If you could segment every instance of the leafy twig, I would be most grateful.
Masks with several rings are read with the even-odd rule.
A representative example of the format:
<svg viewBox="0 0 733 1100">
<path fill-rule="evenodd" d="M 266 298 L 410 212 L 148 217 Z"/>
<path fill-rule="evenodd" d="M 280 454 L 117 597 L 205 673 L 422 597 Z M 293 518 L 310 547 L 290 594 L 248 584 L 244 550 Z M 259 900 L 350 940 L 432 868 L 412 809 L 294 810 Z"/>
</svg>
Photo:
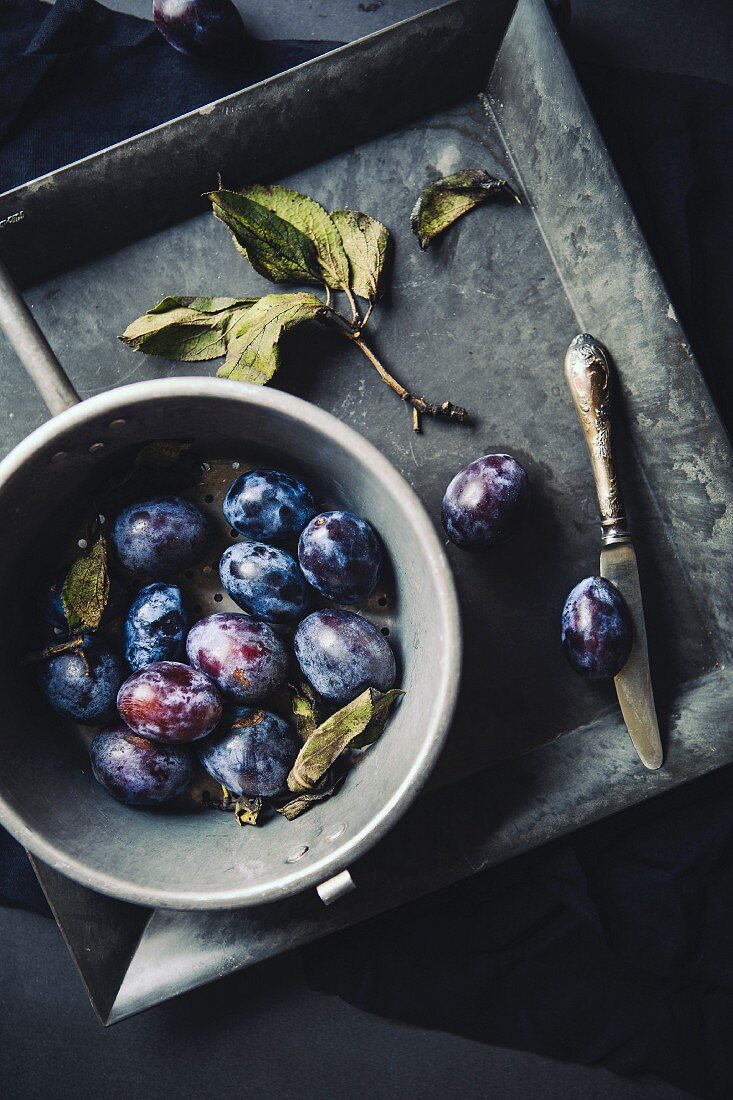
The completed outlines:
<svg viewBox="0 0 733 1100">
<path fill-rule="evenodd" d="M 286 332 L 306 321 L 317 320 L 331 325 L 358 348 L 384 381 L 412 410 L 413 430 L 420 431 L 419 414 L 460 422 L 468 418 L 467 410 L 448 401 L 437 405 L 411 392 L 393 377 L 362 337 L 379 294 L 390 243 L 389 230 L 374 218 L 348 209 L 328 212 L 310 197 L 277 185 L 254 185 L 237 192 L 220 187 L 207 195 L 215 214 L 229 229 L 237 248 L 260 274 L 276 283 L 309 284 L 322 288 L 325 298 L 301 291 L 270 294 L 260 298 L 185 298 L 169 296 L 129 326 L 120 338 L 133 349 L 188 361 L 227 357 L 217 373 L 223 377 L 261 385 L 269 382 L 280 364 L 280 339 Z M 350 305 L 350 319 L 333 307 L 333 291 L 341 291 Z M 368 303 L 364 316 L 360 313 L 357 297 Z"/>
</svg>

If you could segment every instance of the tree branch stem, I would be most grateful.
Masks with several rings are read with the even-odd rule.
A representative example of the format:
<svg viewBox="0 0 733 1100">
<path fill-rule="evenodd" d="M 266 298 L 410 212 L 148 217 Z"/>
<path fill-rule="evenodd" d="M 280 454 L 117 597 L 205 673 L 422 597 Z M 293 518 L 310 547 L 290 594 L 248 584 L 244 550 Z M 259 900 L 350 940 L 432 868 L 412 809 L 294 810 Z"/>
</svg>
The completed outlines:
<svg viewBox="0 0 733 1100">
<path fill-rule="evenodd" d="M 464 408 L 447 401 L 440 404 L 435 404 L 411 392 L 392 376 L 362 337 L 360 327 L 352 323 L 336 310 L 327 306 L 320 319 L 331 325 L 335 330 L 355 344 L 377 372 L 382 381 L 415 410 L 412 419 L 413 430 L 420 432 L 420 414 L 462 423 L 470 417 L 468 411 Z"/>
</svg>

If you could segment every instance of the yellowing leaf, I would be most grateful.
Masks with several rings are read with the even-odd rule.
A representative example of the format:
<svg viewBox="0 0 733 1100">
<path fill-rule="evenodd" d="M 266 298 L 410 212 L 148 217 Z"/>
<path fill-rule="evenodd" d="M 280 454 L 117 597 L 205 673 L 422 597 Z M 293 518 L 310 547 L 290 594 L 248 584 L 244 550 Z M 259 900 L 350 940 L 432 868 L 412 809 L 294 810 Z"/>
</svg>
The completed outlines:
<svg viewBox="0 0 733 1100">
<path fill-rule="evenodd" d="M 503 196 L 513 197 L 518 204 L 522 202 L 507 180 L 497 178 L 480 169 L 467 169 L 442 178 L 425 188 L 421 194 L 411 216 L 412 230 L 418 238 L 422 250 L 426 249 L 431 240 L 445 230 L 463 215 L 492 198 Z"/>
<path fill-rule="evenodd" d="M 167 296 L 147 313 L 151 314 L 162 314 L 179 307 L 187 307 L 195 312 L 204 314 L 222 312 L 237 306 L 248 304 L 256 299 L 250 298 L 204 297 Z"/>
<path fill-rule="evenodd" d="M 324 775 L 321 782 L 311 789 L 291 797 L 275 806 L 276 811 L 288 820 L 293 820 L 316 804 L 332 796 L 341 784 L 344 778 L 344 773 L 336 775 L 332 769 Z"/>
<path fill-rule="evenodd" d="M 276 184 L 267 186 L 258 184 L 241 189 L 240 194 L 269 209 L 297 228 L 314 243 L 323 282 L 333 289 L 346 289 L 349 285 L 349 264 L 339 231 L 325 209 L 317 202 L 308 196 Z"/>
<path fill-rule="evenodd" d="M 291 707 L 297 731 L 304 742 L 316 728 L 318 724 L 318 709 L 315 695 L 309 684 L 304 681 L 297 688 L 291 685 L 289 687 Z"/>
<path fill-rule="evenodd" d="M 246 257 L 258 273 L 276 283 L 289 282 L 324 285 L 316 246 L 312 240 L 296 226 L 265 206 L 235 191 L 221 189 L 205 195 L 211 202 L 215 216 L 227 225 L 231 232 L 236 246 Z"/>
<path fill-rule="evenodd" d="M 84 630 L 95 630 L 99 626 L 106 607 L 109 595 L 109 579 L 107 565 L 107 551 L 105 538 L 101 535 L 90 549 L 82 554 L 71 567 L 64 582 L 61 592 L 61 601 L 71 634 Z"/>
<path fill-rule="evenodd" d="M 236 820 L 240 826 L 251 825 L 257 825 L 259 816 L 263 807 L 263 802 L 261 798 L 247 798 L 241 795 L 234 805 L 234 815 Z"/>
<path fill-rule="evenodd" d="M 270 380 L 281 363 L 279 343 L 282 334 L 304 321 L 315 319 L 324 311 L 323 302 L 314 295 L 305 293 L 287 294 L 275 294 L 264 296 L 238 318 L 229 331 L 227 338 L 227 358 L 218 371 L 218 376 L 262 385 Z"/>
<path fill-rule="evenodd" d="M 396 688 L 384 694 L 372 688 L 368 688 L 360 695 L 323 722 L 309 737 L 301 749 L 287 780 L 288 789 L 296 793 L 311 791 L 318 785 L 328 770 L 344 751 L 364 747 L 374 742 L 382 734 L 392 703 L 404 693 Z"/>
<path fill-rule="evenodd" d="M 384 266 L 390 239 L 389 231 L 381 222 L 363 213 L 347 210 L 332 211 L 331 218 L 339 231 L 349 263 L 350 281 L 351 288 L 359 296 L 374 303 L 379 294 L 379 285 Z"/>
<path fill-rule="evenodd" d="M 120 338 L 128 347 L 172 359 L 187 361 L 198 361 L 216 358 L 226 354 L 228 329 L 233 317 L 251 306 L 257 299 L 193 299 L 166 297 L 151 310 L 131 323 Z"/>
</svg>

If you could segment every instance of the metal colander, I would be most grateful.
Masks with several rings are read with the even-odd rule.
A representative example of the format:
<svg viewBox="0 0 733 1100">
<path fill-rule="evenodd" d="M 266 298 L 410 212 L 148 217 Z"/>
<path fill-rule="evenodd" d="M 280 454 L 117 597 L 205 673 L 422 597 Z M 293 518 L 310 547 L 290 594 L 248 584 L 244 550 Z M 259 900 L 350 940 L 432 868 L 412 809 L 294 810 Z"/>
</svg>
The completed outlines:
<svg viewBox="0 0 733 1100">
<path fill-rule="evenodd" d="M 460 630 L 453 582 L 440 540 L 415 493 L 374 447 L 334 417 L 305 402 L 280 392 L 212 378 L 163 379 L 126 386 L 80 402 L 6 273 L 0 270 L 0 323 L 54 416 L 0 462 L 0 603 L 4 618 L 0 667 L 0 822 L 40 859 L 91 888 L 140 904 L 181 908 L 228 908 L 270 901 L 315 886 L 328 901 L 353 883 L 345 871 L 399 819 L 424 783 L 445 739 L 456 698 L 460 667 Z M 202 614 L 234 607 L 218 583 L 218 555 L 233 540 L 221 514 L 221 497 L 237 472 L 253 465 L 277 465 L 298 473 L 333 504 L 367 516 L 382 536 L 389 563 L 385 581 L 362 611 L 391 636 L 406 693 L 381 739 L 361 758 L 338 793 L 291 822 L 279 816 L 256 828 L 238 828 L 228 815 L 197 809 L 191 801 L 171 809 L 137 810 L 118 804 L 93 780 L 85 746 L 45 704 L 20 663 L 34 605 L 31 589 L 70 556 L 103 471 L 154 440 L 189 440 L 209 467 L 194 489 L 184 492 L 216 520 L 218 537 L 209 559 L 179 578 L 188 602 Z"/>
</svg>

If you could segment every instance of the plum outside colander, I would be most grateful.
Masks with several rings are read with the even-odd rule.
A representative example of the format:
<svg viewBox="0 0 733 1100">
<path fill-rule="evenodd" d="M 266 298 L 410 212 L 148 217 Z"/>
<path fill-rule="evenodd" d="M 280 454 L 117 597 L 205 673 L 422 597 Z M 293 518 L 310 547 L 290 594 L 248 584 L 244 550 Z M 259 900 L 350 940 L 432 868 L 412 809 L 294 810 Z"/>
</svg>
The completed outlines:
<svg viewBox="0 0 733 1100">
<path fill-rule="evenodd" d="M 391 828 L 421 789 L 443 745 L 455 705 L 461 666 L 461 635 L 454 584 L 442 545 L 417 495 L 376 448 L 329 413 L 277 390 L 212 378 L 163 379 L 132 384 L 81 401 L 7 274 L 0 264 L 0 324 L 53 416 L 0 461 L 0 600 L 4 623 L 0 679 L 3 704 L 0 722 L 0 821 L 33 855 L 87 887 L 136 904 L 187 909 L 231 908 L 273 901 L 315 886 L 327 902 L 354 885 L 347 869 Z M 23 626 L 35 612 L 33 590 L 59 564 L 61 549 L 68 546 L 104 464 L 160 439 L 190 440 L 200 454 L 239 456 L 296 471 L 338 505 L 368 517 L 381 536 L 390 565 L 389 595 L 377 597 L 366 613 L 391 634 L 405 693 L 380 740 L 365 753 L 338 793 L 291 822 L 279 816 L 259 827 L 238 828 L 229 814 L 130 809 L 117 802 L 93 779 L 87 756 L 21 670 Z M 204 614 L 225 608 L 212 558 L 192 580 Z M 221 508 L 221 461 L 190 497 L 206 509 Z"/>
</svg>

